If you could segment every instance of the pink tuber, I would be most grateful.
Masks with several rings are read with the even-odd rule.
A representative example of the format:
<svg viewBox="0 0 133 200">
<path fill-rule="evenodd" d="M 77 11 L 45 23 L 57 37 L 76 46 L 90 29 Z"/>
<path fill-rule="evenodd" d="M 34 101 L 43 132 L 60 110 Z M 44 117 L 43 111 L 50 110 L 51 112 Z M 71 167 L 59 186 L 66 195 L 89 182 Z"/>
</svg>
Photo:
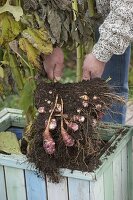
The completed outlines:
<svg viewBox="0 0 133 200">
<path fill-rule="evenodd" d="M 45 108 L 43 107 L 39 107 L 38 110 L 39 113 L 45 113 Z"/>
<path fill-rule="evenodd" d="M 69 128 L 73 130 L 73 131 L 77 131 L 79 128 L 78 124 L 72 122 L 68 122 L 66 119 L 65 122 Z"/>
<path fill-rule="evenodd" d="M 102 106 L 101 104 L 99 104 L 95 105 L 95 106 L 97 110 L 101 110 Z"/>
<path fill-rule="evenodd" d="M 53 154 L 55 151 L 55 143 L 51 135 L 51 134 L 47 128 L 46 129 L 43 134 L 43 148 L 45 149 L 46 153 L 51 154 Z"/>
<path fill-rule="evenodd" d="M 83 101 L 82 103 L 83 107 L 86 107 L 84 108 L 88 107 L 88 102 L 87 101 Z"/>
<path fill-rule="evenodd" d="M 104 116 L 104 113 L 103 112 L 99 112 L 98 115 L 98 120 L 102 120 Z"/>
<path fill-rule="evenodd" d="M 74 140 L 71 135 L 70 136 L 62 126 L 61 129 L 61 134 L 64 142 L 66 146 L 70 146 L 69 147 L 74 145 Z"/>
<path fill-rule="evenodd" d="M 57 122 L 56 119 L 53 118 L 53 120 L 52 118 L 49 124 L 49 128 L 50 130 L 54 130 L 57 126 Z M 47 127 L 48 124 L 48 120 L 45 121 L 45 126 Z"/>
<path fill-rule="evenodd" d="M 83 116 L 78 115 L 74 115 L 73 118 L 74 121 L 84 122 L 85 121 L 85 117 Z"/>
</svg>

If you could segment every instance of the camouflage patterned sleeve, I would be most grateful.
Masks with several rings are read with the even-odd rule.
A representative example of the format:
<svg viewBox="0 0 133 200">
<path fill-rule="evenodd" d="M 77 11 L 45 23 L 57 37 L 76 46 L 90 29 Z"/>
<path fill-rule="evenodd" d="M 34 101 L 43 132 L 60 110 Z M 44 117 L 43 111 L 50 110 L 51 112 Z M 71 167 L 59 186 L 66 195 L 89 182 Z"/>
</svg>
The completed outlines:
<svg viewBox="0 0 133 200">
<path fill-rule="evenodd" d="M 100 37 L 98 41 L 94 46 L 92 52 L 96 57 L 99 61 L 105 62 L 109 61 L 113 54 L 119 55 L 124 53 L 126 49 L 133 40 L 133 0 L 111 0 L 110 3 L 110 12 L 106 18 L 104 22 L 100 27 L 99 29 L 100 35 Z"/>
</svg>

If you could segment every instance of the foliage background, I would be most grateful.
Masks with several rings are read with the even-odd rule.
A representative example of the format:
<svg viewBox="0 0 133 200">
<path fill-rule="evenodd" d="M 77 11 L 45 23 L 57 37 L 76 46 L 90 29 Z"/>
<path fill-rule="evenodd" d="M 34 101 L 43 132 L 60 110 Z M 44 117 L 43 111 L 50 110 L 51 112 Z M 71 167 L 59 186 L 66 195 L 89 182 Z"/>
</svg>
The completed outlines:
<svg viewBox="0 0 133 200">
<path fill-rule="evenodd" d="M 62 79 L 62 82 L 71 82 L 75 81 L 76 73 L 75 67 L 76 65 L 76 54 L 71 54 L 71 52 L 65 51 L 64 50 L 65 56 L 65 66 L 66 66 L 64 70 L 64 75 Z M 0 109 L 4 108 L 5 107 L 18 108 L 18 109 L 20 108 L 19 103 L 19 99 L 17 94 L 10 94 L 4 99 L 0 99 Z M 133 47 L 132 47 L 131 64 L 130 63 L 129 76 L 129 99 L 132 100 L 133 100 Z"/>
</svg>

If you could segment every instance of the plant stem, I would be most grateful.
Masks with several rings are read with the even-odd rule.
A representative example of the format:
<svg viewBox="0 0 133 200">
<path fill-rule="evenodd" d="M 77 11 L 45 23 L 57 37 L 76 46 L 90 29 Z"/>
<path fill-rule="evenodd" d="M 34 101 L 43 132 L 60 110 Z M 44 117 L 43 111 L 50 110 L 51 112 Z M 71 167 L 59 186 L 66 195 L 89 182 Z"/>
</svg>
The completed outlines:
<svg viewBox="0 0 133 200">
<path fill-rule="evenodd" d="M 82 77 L 82 65 L 83 61 L 82 57 L 83 59 L 82 50 L 82 45 L 78 45 L 77 49 L 76 47 L 77 51 L 77 62 L 76 75 L 76 80 L 77 82 L 81 81 Z"/>
<path fill-rule="evenodd" d="M 92 17 L 95 15 L 94 2 L 94 0 L 88 0 L 88 6 L 89 12 L 89 16 Z"/>
<path fill-rule="evenodd" d="M 83 61 L 82 56 L 83 58 L 82 49 L 82 44 L 80 44 L 76 43 L 77 58 L 77 62 L 76 75 L 76 80 L 77 82 L 81 81 L 82 77 L 82 59 Z M 74 17 L 75 22 L 77 17 L 78 11 L 78 4 L 77 0 L 73 0 L 72 5 L 74 16 Z"/>
<path fill-rule="evenodd" d="M 58 95 L 56 95 L 55 103 L 53 108 L 48 119 L 47 125 L 45 131 L 48 130 L 49 130 L 49 125 L 53 114 L 57 105 L 58 99 Z"/>
</svg>

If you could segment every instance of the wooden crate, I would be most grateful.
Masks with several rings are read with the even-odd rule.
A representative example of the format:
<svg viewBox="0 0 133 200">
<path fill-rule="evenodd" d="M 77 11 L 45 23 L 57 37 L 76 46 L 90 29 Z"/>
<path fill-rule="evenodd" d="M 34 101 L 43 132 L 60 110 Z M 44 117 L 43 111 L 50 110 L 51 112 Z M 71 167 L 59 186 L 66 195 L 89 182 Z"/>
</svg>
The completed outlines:
<svg viewBox="0 0 133 200">
<path fill-rule="evenodd" d="M 44 181 L 36 175 L 34 166 L 27 162 L 26 157 L 22 155 L 21 156 L 11 155 L 4 155 L 0 154 L 0 200 L 133 200 L 133 180 L 132 173 L 133 169 L 132 164 L 132 140 L 133 128 L 129 128 L 129 130 L 125 136 L 120 140 L 114 152 L 108 157 L 104 154 L 101 158 L 103 164 L 95 172 L 89 173 L 83 173 L 79 171 L 74 171 L 72 174 L 71 171 L 67 169 L 61 169 L 64 179 L 61 183 L 57 184 L 49 183 L 47 176 Z M 24 127 L 25 121 L 21 111 L 12 109 L 4 109 L 0 114 L 0 131 L 5 130 L 12 126 L 20 127 Z M 116 144 L 119 139 L 119 135 L 118 137 L 112 144 L 112 146 Z"/>
</svg>

